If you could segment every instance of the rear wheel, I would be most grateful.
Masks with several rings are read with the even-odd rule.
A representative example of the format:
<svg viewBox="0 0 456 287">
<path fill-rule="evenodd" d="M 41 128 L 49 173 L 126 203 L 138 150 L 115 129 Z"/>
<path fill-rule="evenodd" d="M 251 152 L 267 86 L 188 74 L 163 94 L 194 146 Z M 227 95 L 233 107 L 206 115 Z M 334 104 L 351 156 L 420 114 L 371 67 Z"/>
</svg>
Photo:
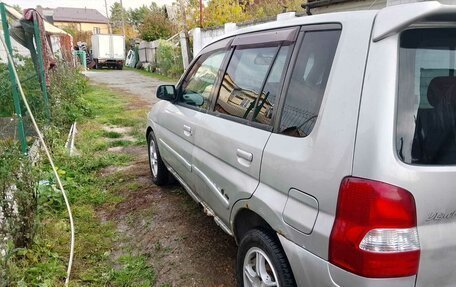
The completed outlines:
<svg viewBox="0 0 456 287">
<path fill-rule="evenodd" d="M 285 254 L 281 246 L 276 238 L 263 230 L 254 229 L 248 232 L 241 241 L 238 251 L 237 262 L 237 277 L 238 285 L 244 287 L 263 287 L 267 286 L 288 287 L 295 287 L 296 285 L 291 269 Z"/>
<path fill-rule="evenodd" d="M 167 184 L 169 176 L 169 172 L 161 158 L 155 136 L 153 132 L 150 132 L 148 136 L 148 146 L 149 164 L 152 176 L 152 180 L 155 184 L 159 186 Z"/>
</svg>

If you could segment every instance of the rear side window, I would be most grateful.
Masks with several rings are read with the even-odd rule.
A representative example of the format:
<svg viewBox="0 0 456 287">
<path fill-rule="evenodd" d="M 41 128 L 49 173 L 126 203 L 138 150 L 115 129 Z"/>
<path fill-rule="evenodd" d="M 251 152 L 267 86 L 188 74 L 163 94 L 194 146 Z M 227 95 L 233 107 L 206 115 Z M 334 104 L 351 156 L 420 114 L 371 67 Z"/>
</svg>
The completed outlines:
<svg viewBox="0 0 456 287">
<path fill-rule="evenodd" d="M 264 86 L 263 91 L 260 95 L 255 108 L 252 120 L 256 122 L 264 124 L 271 125 L 273 119 L 275 104 L 280 91 L 282 81 L 285 74 L 284 72 L 289 55 L 291 51 L 291 46 L 282 46 L 271 69 L 271 71 Z"/>
<path fill-rule="evenodd" d="M 217 112 L 245 119 L 251 119 L 254 113 L 256 101 L 262 89 L 265 79 L 277 53 L 279 46 L 269 46 L 265 47 L 258 46 L 237 47 L 233 54 L 222 82 L 215 108 Z"/>
<path fill-rule="evenodd" d="M 298 54 L 286 95 L 279 128 L 279 132 L 286 135 L 300 137 L 304 137 L 311 133 L 317 119 L 320 107 L 325 90 L 340 35 L 340 30 L 329 30 L 325 31 L 318 31 L 306 32 Z"/>
<path fill-rule="evenodd" d="M 426 29 L 415 29 L 406 31 L 401 34 L 400 41 L 399 70 L 396 139 L 396 146 L 399 157 L 405 162 L 410 164 L 431 165 L 451 165 L 456 164 L 456 78 L 455 74 L 456 64 L 456 29 L 452 28 L 444 29 L 430 28 Z"/>
</svg>

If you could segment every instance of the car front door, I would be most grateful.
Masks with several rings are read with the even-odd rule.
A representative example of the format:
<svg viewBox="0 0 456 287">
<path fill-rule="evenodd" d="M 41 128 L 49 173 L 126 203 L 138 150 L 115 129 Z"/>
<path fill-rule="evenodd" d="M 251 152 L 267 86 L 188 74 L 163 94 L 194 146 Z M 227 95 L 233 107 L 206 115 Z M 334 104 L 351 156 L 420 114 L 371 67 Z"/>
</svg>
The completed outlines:
<svg viewBox="0 0 456 287">
<path fill-rule="evenodd" d="M 210 105 L 210 96 L 213 92 L 220 68 L 224 59 L 229 42 L 227 41 L 222 41 L 214 44 L 202 51 L 178 86 L 176 103 L 172 104 L 167 104 L 161 113 L 159 121 L 162 128 L 160 132 L 160 149 L 162 156 L 174 170 L 184 181 L 193 192 L 195 191 L 194 177 L 192 173 L 192 157 L 195 134 L 195 123 L 199 114 L 205 113 Z"/>
<path fill-rule="evenodd" d="M 272 129 L 272 122 L 275 112 L 276 101 L 283 79 L 283 71 L 287 65 L 298 30 L 293 28 L 242 35 L 235 38 L 231 44 L 230 59 L 218 84 L 211 110 L 207 113 L 201 113 L 197 115 L 194 123 L 195 133 L 193 156 L 193 171 L 195 175 L 196 187 L 207 208 L 221 220 L 224 225 L 228 226 L 231 208 L 237 200 L 250 197 L 258 185 L 263 151 Z"/>
</svg>

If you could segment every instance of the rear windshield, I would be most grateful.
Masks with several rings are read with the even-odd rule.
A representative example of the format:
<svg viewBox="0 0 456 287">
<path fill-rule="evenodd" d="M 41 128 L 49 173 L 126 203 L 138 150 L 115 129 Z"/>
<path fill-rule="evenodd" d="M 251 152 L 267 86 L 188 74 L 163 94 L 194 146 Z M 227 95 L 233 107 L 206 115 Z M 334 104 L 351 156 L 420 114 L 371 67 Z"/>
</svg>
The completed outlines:
<svg viewBox="0 0 456 287">
<path fill-rule="evenodd" d="M 451 165 L 456 164 L 456 77 L 455 73 L 456 65 L 456 29 L 452 28 L 430 28 L 407 30 L 401 34 L 400 43 L 397 127 L 396 145 L 399 157 L 405 162 L 410 164 L 431 165 Z"/>
</svg>

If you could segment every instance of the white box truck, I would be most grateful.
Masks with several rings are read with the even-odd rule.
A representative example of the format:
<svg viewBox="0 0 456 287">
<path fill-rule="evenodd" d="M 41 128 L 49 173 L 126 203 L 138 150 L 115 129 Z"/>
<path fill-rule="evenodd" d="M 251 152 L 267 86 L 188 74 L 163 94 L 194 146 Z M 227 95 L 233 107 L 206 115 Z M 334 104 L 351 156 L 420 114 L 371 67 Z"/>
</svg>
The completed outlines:
<svg viewBox="0 0 456 287">
<path fill-rule="evenodd" d="M 107 35 L 97 34 L 91 36 L 92 46 L 92 55 L 95 62 L 95 67 L 96 69 L 100 68 L 104 66 L 111 67 L 119 69 L 123 69 L 125 57 L 125 38 L 121 35 Z"/>
</svg>

